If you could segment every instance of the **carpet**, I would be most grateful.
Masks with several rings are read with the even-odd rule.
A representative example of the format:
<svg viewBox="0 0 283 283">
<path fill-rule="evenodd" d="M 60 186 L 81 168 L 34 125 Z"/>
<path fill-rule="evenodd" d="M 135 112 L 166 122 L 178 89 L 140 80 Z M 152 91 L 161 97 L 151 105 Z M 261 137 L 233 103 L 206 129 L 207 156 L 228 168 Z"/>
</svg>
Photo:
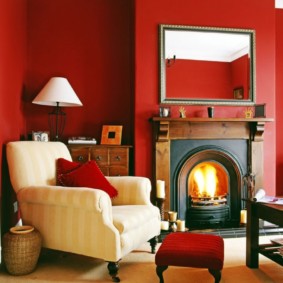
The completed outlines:
<svg viewBox="0 0 283 283">
<path fill-rule="evenodd" d="M 76 282 L 80 283 L 101 282 L 105 283 L 112 282 L 107 270 L 107 265 L 104 261 L 87 257 L 67 253 L 48 250 L 44 250 L 41 256 L 36 269 L 32 274 L 21 276 L 13 276 L 8 274 L 4 267 L 0 272 L 0 282 L 11 283 L 31 283 Z M 277 282 L 283 282 L 283 270 L 281 266 L 260 255 L 260 264 L 258 269 L 251 269 L 245 266 L 245 250 L 246 242 L 245 238 L 230 238 L 224 239 L 225 249 L 225 253 L 224 268 L 222 272 L 222 283 Z M 155 272 L 154 255 L 150 254 L 150 249 L 149 244 L 144 244 L 140 248 L 123 258 L 120 264 L 119 276 L 122 283 L 159 283 L 159 280 Z M 187 268 L 177 267 L 169 267 L 164 273 L 164 277 L 165 283 L 189 283 L 191 282 L 204 283 L 214 282 L 213 278 L 206 269 Z M 263 237 L 260 237 L 260 243 L 269 243 L 270 239 L 278 236 Z"/>
</svg>

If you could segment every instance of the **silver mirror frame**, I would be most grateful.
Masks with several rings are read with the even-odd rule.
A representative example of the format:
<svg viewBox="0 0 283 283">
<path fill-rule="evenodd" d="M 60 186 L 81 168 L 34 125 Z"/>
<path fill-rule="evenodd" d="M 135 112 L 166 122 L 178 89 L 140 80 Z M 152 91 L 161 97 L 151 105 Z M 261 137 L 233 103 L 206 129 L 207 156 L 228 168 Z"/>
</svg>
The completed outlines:
<svg viewBox="0 0 283 283">
<path fill-rule="evenodd" d="M 247 29 L 224 28 L 212 27 L 190 26 L 178 25 L 174 25 L 160 24 L 159 27 L 159 104 L 178 105 L 216 105 L 239 106 L 250 106 L 255 105 L 256 101 L 256 55 L 255 34 L 255 30 Z M 218 32 L 226 33 L 247 34 L 250 36 L 250 54 L 251 58 L 250 62 L 250 88 L 249 99 L 242 100 L 232 99 L 197 99 L 189 97 L 185 99 L 171 98 L 166 98 L 166 77 L 165 54 L 165 30 L 178 30 Z"/>
</svg>

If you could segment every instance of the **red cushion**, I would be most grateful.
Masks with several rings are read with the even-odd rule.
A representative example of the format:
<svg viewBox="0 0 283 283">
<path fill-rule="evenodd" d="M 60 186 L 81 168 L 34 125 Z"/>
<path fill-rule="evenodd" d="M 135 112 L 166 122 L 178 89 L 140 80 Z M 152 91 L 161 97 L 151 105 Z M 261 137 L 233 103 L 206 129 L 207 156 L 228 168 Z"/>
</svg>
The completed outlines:
<svg viewBox="0 0 283 283">
<path fill-rule="evenodd" d="M 57 161 L 57 184 L 63 186 L 63 185 L 60 180 L 59 176 L 61 176 L 61 174 L 65 174 L 70 172 L 74 170 L 75 169 L 79 168 L 82 164 L 77 162 L 72 162 L 63 158 L 59 158 Z"/>
<path fill-rule="evenodd" d="M 117 196 L 118 192 L 108 181 L 103 174 L 98 166 L 95 161 L 90 161 L 86 163 L 82 164 L 75 162 L 71 162 L 67 160 L 60 158 L 57 163 L 58 163 L 57 167 L 58 177 L 58 183 L 63 186 L 76 187 L 86 187 L 98 189 L 105 191 L 112 198 Z"/>
<path fill-rule="evenodd" d="M 175 266 L 192 267 L 207 268 L 216 270 L 220 270 L 223 268 L 224 254 L 224 241 L 220 236 L 207 234 L 189 233 L 176 232 L 168 235 L 163 241 L 156 255 L 155 260 L 156 265 L 163 266 Z"/>
</svg>

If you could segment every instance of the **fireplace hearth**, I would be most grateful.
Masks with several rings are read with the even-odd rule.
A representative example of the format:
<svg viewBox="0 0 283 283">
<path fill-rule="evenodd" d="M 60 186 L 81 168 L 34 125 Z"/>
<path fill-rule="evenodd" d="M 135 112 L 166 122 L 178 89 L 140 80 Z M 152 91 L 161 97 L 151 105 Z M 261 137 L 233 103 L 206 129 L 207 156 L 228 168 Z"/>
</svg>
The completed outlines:
<svg viewBox="0 0 283 283">
<path fill-rule="evenodd" d="M 186 227 L 190 228 L 232 227 L 240 227 L 240 211 L 246 207 L 243 199 L 247 197 L 247 190 L 243 179 L 247 174 L 254 173 L 256 177 L 255 184 L 255 189 L 263 186 L 263 136 L 265 123 L 273 120 L 265 118 L 254 118 L 250 119 L 240 118 L 168 118 L 152 117 L 154 137 L 154 174 L 155 180 L 161 179 L 165 181 L 166 198 L 164 210 L 178 211 L 178 218 L 186 220 Z"/>
</svg>

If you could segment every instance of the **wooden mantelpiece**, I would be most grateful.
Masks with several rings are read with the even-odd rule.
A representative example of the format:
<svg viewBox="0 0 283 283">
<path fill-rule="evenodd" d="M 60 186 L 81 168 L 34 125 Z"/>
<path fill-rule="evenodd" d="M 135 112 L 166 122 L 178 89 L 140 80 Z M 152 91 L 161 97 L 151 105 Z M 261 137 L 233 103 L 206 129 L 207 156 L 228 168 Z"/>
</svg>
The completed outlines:
<svg viewBox="0 0 283 283">
<path fill-rule="evenodd" d="M 154 173 L 155 181 L 160 179 L 165 181 L 166 198 L 165 205 L 165 210 L 170 210 L 170 152 L 171 140 L 217 140 L 221 139 L 226 140 L 243 139 L 251 142 L 249 149 L 250 160 L 249 160 L 252 172 L 256 172 L 256 188 L 263 187 L 263 147 L 265 123 L 274 121 L 272 118 L 252 118 L 248 119 L 244 118 L 172 118 L 154 117 L 150 119 L 153 124 L 154 167 Z"/>
</svg>

